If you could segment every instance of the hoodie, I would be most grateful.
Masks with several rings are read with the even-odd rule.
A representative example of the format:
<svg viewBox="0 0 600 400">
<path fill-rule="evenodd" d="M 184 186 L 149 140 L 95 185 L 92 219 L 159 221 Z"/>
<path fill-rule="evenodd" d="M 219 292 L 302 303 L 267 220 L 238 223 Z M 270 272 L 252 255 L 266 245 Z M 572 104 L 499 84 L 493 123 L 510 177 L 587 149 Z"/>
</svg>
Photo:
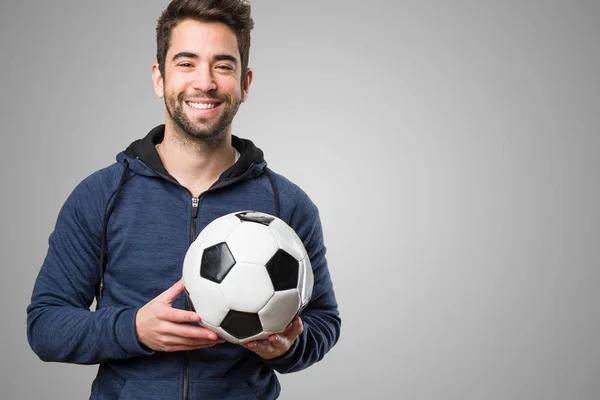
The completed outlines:
<svg viewBox="0 0 600 400">
<path fill-rule="evenodd" d="M 300 371 L 321 360 L 339 339 L 341 322 L 327 264 L 323 234 L 318 209 L 303 190 L 289 180 L 269 169 L 261 151 L 249 140 L 232 136 L 232 145 L 241 153 L 237 162 L 222 174 L 213 186 L 196 198 L 166 171 L 155 148 L 164 138 L 164 125 L 160 125 L 117 155 L 115 163 L 90 175 L 75 188 L 59 212 L 55 227 L 49 238 L 48 251 L 36 280 L 27 313 L 27 335 L 31 347 L 41 360 L 81 364 L 100 364 L 92 385 L 90 399 L 191 400 L 196 399 L 276 399 L 280 393 L 280 385 L 275 372 L 284 373 Z M 241 210 L 253 210 L 276 215 L 293 228 L 302 240 L 310 258 L 315 280 L 311 301 L 301 314 L 304 330 L 286 354 L 267 361 L 242 346 L 228 343 L 189 352 L 160 352 L 151 350 L 138 341 L 135 326 L 136 313 L 141 307 L 181 279 L 183 261 L 189 246 L 202 229 L 216 218 Z M 172 305 L 176 308 L 186 309 L 186 295 L 181 295 Z M 89 310 L 95 297 L 97 301 L 96 310 Z"/>
</svg>

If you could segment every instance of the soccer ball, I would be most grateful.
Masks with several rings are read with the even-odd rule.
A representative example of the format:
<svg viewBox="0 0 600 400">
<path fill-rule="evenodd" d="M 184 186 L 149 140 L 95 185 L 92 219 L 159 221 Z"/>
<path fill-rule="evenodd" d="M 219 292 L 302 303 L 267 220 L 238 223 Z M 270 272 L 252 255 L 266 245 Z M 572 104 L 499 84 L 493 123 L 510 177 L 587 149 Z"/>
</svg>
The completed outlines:
<svg viewBox="0 0 600 400">
<path fill-rule="evenodd" d="M 302 242 L 293 229 L 280 219 L 269 214 L 253 211 L 241 211 L 223 216 L 213 221 L 203 229 L 186 253 L 183 265 L 183 280 L 186 293 L 195 311 L 201 318 L 200 325 L 215 332 L 222 338 L 232 343 L 242 343 L 266 338 L 270 335 L 284 330 L 289 324 L 306 306 L 311 298 L 314 278 L 310 261 Z"/>
</svg>

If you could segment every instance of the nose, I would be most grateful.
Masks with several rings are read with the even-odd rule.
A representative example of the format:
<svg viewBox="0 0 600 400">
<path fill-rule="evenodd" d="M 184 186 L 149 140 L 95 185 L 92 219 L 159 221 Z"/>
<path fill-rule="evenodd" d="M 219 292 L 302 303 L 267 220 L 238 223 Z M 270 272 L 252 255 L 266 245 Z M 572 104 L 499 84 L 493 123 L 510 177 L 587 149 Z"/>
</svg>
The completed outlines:
<svg viewBox="0 0 600 400">
<path fill-rule="evenodd" d="M 194 79 L 192 83 L 192 87 L 203 92 L 209 92 L 216 89 L 217 85 L 212 72 L 211 68 L 207 66 L 199 66 L 194 76 Z"/>
</svg>

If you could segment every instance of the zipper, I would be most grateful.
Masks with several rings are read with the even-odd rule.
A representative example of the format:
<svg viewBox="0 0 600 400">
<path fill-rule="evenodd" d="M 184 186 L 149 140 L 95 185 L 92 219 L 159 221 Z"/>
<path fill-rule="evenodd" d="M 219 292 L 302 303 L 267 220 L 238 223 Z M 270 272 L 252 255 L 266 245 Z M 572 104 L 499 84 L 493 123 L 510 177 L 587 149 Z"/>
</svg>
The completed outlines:
<svg viewBox="0 0 600 400">
<path fill-rule="evenodd" d="M 189 363 L 191 352 L 190 350 L 184 352 L 184 370 L 183 393 L 183 400 L 188 400 L 189 396 Z M 190 241 L 190 245 L 194 242 L 196 235 L 196 224 L 198 212 L 199 201 L 199 197 L 192 197 L 192 209 L 191 220 Z M 186 294 L 185 309 L 190 311 L 192 308 L 188 297 Z"/>
<path fill-rule="evenodd" d="M 198 213 L 199 199 L 199 197 L 194 197 L 193 196 L 192 201 L 191 231 L 190 240 L 190 245 L 193 243 L 196 238 L 196 221 Z"/>
<path fill-rule="evenodd" d="M 214 185 L 203 192 L 200 196 L 196 197 L 185 187 L 174 179 L 156 170 L 139 157 L 136 157 L 136 160 L 140 161 L 147 167 L 160 177 L 186 190 L 191 197 L 192 201 L 191 228 L 190 231 L 190 246 L 196 238 L 196 224 L 200 199 L 205 193 L 233 184 L 242 180 L 249 175 L 255 165 L 253 162 L 244 173 L 234 179 L 227 181 L 217 181 Z M 184 366 L 183 389 L 183 400 L 189 400 L 189 367 L 191 351 L 184 351 Z M 185 310 L 192 310 L 189 298 L 185 295 Z"/>
</svg>

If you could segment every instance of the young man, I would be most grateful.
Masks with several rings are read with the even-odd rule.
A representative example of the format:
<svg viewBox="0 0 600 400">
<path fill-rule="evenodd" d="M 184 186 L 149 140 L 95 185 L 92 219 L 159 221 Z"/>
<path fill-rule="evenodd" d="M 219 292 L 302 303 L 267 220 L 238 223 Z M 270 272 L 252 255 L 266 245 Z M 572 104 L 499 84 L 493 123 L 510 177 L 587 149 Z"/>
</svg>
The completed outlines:
<svg viewBox="0 0 600 400">
<path fill-rule="evenodd" d="M 42 360 L 87 364 L 100 363 L 98 374 L 92 386 L 92 399 L 273 399 L 279 397 L 280 387 L 274 371 L 285 373 L 301 370 L 322 359 L 339 338 L 341 322 L 327 264 L 318 209 L 298 186 L 267 168 L 262 152 L 251 141 L 233 136 L 231 123 L 241 103 L 247 99 L 253 73 L 247 66 L 252 22 L 249 3 L 238 0 L 174 0 L 163 13 L 157 25 L 157 63 L 151 67 L 155 93 L 166 102 L 166 121 L 117 155 L 116 163 L 89 176 L 77 186 L 62 208 L 50 238 L 48 252 L 36 282 L 28 312 L 28 340 Z M 222 215 L 249 208 L 279 216 L 297 232 L 306 247 L 313 268 L 315 281 L 312 299 L 307 308 L 283 333 L 243 345 L 230 344 L 195 323 L 200 318 L 186 306 L 181 277 L 183 259 L 190 244 L 206 225 Z M 96 312 L 88 310 L 96 295 L 98 302 Z"/>
</svg>

